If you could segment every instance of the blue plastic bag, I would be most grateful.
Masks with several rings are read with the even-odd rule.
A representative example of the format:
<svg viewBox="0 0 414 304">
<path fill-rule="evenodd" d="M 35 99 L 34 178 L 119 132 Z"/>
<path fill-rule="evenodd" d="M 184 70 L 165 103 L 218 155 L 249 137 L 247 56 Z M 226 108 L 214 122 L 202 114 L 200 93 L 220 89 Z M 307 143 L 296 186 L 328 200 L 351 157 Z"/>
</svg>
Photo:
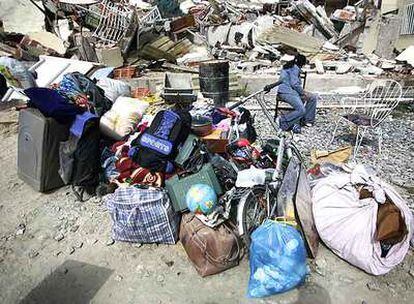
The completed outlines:
<svg viewBox="0 0 414 304">
<path fill-rule="evenodd" d="M 267 220 L 252 233 L 252 241 L 250 249 L 250 278 L 248 286 L 248 297 L 255 298 L 268 296 L 279 293 L 285 292 L 303 283 L 308 272 L 306 261 L 307 254 L 304 242 L 300 233 L 293 227 L 289 225 L 269 220 Z"/>
</svg>

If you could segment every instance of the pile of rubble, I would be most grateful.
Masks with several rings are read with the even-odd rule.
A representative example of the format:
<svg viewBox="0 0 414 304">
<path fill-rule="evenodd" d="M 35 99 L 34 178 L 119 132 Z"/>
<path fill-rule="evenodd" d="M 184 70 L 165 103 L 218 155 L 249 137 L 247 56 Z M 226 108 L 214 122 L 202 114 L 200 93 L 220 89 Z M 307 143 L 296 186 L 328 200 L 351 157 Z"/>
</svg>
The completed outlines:
<svg viewBox="0 0 414 304">
<path fill-rule="evenodd" d="M 381 16 L 380 10 L 370 1 L 365 0 L 334 10 L 329 17 L 324 7 L 316 6 L 307 0 L 291 1 L 280 0 L 230 1 L 215 0 L 207 1 L 186 0 L 179 3 L 175 1 L 107 0 L 100 1 L 88 0 L 43 0 L 44 7 L 32 1 L 45 15 L 45 28 L 49 31 L 25 35 L 9 32 L 0 25 L 0 55 L 11 56 L 20 60 L 37 61 L 40 55 L 62 57 L 91 62 L 115 68 L 128 67 L 127 75 L 131 77 L 145 74 L 148 70 L 161 69 L 195 72 L 193 66 L 212 58 L 232 61 L 231 70 L 275 73 L 274 67 L 280 67 L 279 60 L 283 54 L 301 53 L 307 55 L 311 64 L 308 72 L 341 74 L 355 72 L 363 75 L 400 74 L 413 74 L 414 48 L 410 47 L 397 56 L 392 41 L 382 35 L 380 40 L 371 37 L 379 34 L 377 28 L 382 29 L 384 22 L 394 22 L 394 15 Z"/>
</svg>

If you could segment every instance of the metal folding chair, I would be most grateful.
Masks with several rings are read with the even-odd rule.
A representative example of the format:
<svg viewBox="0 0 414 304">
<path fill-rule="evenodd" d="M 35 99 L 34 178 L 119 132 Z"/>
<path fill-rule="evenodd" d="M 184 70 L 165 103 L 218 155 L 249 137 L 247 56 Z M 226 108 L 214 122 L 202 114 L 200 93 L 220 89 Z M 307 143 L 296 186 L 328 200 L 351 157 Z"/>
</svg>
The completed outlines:
<svg viewBox="0 0 414 304">
<path fill-rule="evenodd" d="M 344 98 L 341 102 L 344 110 L 337 120 L 332 137 L 329 144 L 333 143 L 338 127 L 341 122 L 347 123 L 356 126 L 357 131 L 354 149 L 353 158 L 355 160 L 362 143 L 364 136 L 369 129 L 376 130 L 378 134 L 378 151 L 381 155 L 382 145 L 382 137 L 383 135 L 381 125 L 382 123 L 398 105 L 401 99 L 402 93 L 402 88 L 400 84 L 393 80 L 387 80 L 377 80 L 369 85 L 365 94 L 360 98 L 352 97 L 348 98 Z"/>
<path fill-rule="evenodd" d="M 280 110 L 291 110 L 292 108 L 289 104 L 288 107 L 281 107 L 280 104 L 285 102 L 277 96 L 276 97 L 276 101 L 274 113 L 274 119 L 275 121 L 278 115 L 279 111 Z M 305 89 L 306 85 L 307 77 L 307 72 L 302 72 L 300 75 L 302 82 L 303 89 Z M 306 106 L 306 103 L 305 104 Z"/>
</svg>

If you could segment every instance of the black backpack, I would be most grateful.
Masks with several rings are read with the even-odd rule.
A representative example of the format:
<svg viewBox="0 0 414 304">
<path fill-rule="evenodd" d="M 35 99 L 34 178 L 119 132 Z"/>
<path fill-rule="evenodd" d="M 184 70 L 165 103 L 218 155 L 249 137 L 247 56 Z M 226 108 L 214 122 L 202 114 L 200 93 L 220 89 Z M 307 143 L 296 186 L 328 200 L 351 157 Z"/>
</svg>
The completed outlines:
<svg viewBox="0 0 414 304">
<path fill-rule="evenodd" d="M 88 97 L 89 102 L 93 105 L 93 112 L 100 117 L 106 112 L 112 108 L 112 102 L 105 96 L 105 92 L 101 87 L 97 86 L 95 82 L 83 74 L 78 72 L 73 72 L 64 76 L 70 78 L 75 82 L 81 92 L 85 93 Z"/>
<path fill-rule="evenodd" d="M 241 126 L 242 128 L 243 126 L 244 131 L 240 132 L 240 138 L 244 138 L 249 140 L 250 143 L 254 143 L 257 139 L 257 135 L 256 131 L 254 127 L 254 116 L 252 116 L 250 111 L 245 108 L 241 107 L 239 107 L 240 117 L 238 124 L 239 124 L 239 131 Z"/>
<path fill-rule="evenodd" d="M 142 133 L 137 139 L 132 142 L 132 146 L 133 146 L 138 148 L 137 152 L 133 154 L 132 159 L 142 167 L 150 170 L 154 172 L 165 172 L 167 169 L 167 165 L 172 163 L 176 156 L 178 146 L 184 143 L 190 132 L 191 128 L 191 117 L 188 111 L 176 110 L 163 110 L 157 113 L 149 128 Z"/>
</svg>

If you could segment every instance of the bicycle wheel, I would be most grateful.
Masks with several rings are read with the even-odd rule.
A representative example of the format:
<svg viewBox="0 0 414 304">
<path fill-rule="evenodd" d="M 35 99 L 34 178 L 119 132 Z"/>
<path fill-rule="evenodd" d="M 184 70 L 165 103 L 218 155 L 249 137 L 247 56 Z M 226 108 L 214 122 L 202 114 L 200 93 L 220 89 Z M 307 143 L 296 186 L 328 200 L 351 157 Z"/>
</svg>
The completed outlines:
<svg viewBox="0 0 414 304">
<path fill-rule="evenodd" d="M 238 225 L 241 225 L 242 230 L 243 234 L 243 239 L 247 248 L 249 248 L 250 244 L 250 238 L 251 234 L 257 227 L 261 225 L 268 215 L 268 203 L 266 187 L 264 186 L 256 186 L 249 191 L 245 193 L 240 200 L 238 214 Z"/>
</svg>

